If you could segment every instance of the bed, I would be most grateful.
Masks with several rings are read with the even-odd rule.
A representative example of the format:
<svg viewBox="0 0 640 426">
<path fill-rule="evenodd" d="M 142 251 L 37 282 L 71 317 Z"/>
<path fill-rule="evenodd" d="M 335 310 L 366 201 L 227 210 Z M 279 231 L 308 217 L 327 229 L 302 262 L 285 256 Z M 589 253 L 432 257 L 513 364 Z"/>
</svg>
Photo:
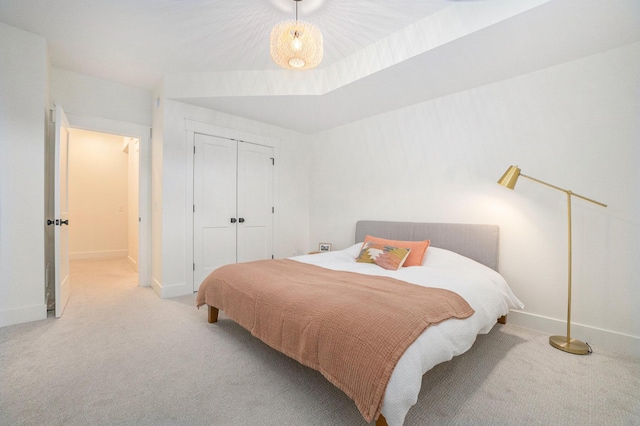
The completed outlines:
<svg viewBox="0 0 640 426">
<path fill-rule="evenodd" d="M 280 309 L 276 327 L 263 317 L 263 308 L 257 310 L 254 292 L 263 290 L 262 274 L 246 275 L 245 284 L 229 283 L 224 271 L 214 271 L 201 285 L 197 298 L 197 306 L 208 305 L 210 323 L 216 323 L 219 309 L 266 343 L 306 365 L 317 370 L 354 400 L 366 420 L 376 420 L 376 425 L 401 426 L 409 410 L 417 401 L 423 374 L 434 366 L 468 350 L 479 333 L 488 333 L 498 321 L 504 323 L 509 309 L 524 307 L 498 272 L 499 228 L 493 225 L 426 223 L 374 221 L 360 221 L 356 223 L 355 244 L 343 250 L 326 253 L 300 256 L 280 261 L 283 265 L 300 271 L 299 277 L 291 272 L 294 281 L 311 281 L 307 285 L 319 285 L 334 295 L 344 284 L 333 287 L 329 281 L 335 277 L 336 283 L 351 279 L 383 286 L 390 284 L 407 286 L 394 288 L 393 293 L 404 293 L 405 289 L 420 291 L 441 291 L 462 298 L 468 308 L 456 305 L 457 312 L 447 319 L 417 319 L 420 323 L 432 321 L 419 331 L 407 332 L 401 339 L 410 340 L 397 356 L 378 368 L 389 370 L 375 378 L 367 389 L 376 398 L 372 406 L 363 404 L 359 394 L 349 388 L 349 384 L 368 382 L 370 376 L 341 378 L 336 376 L 358 373 L 360 367 L 338 368 L 338 372 L 326 370 L 305 358 L 298 359 L 299 341 L 281 343 L 289 333 L 316 334 L 316 327 L 323 325 L 333 330 L 351 320 L 335 320 L 336 304 L 332 305 L 330 316 L 316 320 L 315 306 L 302 316 L 312 318 L 298 331 L 290 332 L 292 320 L 288 320 L 290 306 L 298 306 L 298 299 L 288 299 L 291 289 L 271 290 L 260 298 L 268 298 L 266 304 L 271 312 Z M 375 264 L 356 262 L 367 236 L 404 241 L 430 241 L 420 265 L 388 270 Z M 370 318 L 372 332 L 392 325 L 386 313 L 377 314 L 375 305 L 365 296 L 355 296 L 361 300 L 367 299 L 362 308 Z M 327 333 L 321 333 L 322 341 L 311 343 L 313 356 L 322 357 L 322 347 L 331 347 L 342 364 L 346 363 L 338 346 L 347 339 L 336 331 L 342 337 L 328 340 Z M 278 261 L 266 264 L 238 264 L 233 266 L 234 272 L 281 267 Z M 370 345 L 368 352 L 382 351 L 386 357 L 390 351 Z M 325 298 L 305 289 L 303 293 L 316 300 Z M 364 338 L 361 327 L 354 339 Z M 408 311 L 411 319 L 415 319 L 415 312 Z M 415 285 L 429 288 L 417 290 Z M 346 352 L 351 353 L 355 350 L 349 347 Z M 220 282 L 227 288 L 223 292 Z"/>
</svg>

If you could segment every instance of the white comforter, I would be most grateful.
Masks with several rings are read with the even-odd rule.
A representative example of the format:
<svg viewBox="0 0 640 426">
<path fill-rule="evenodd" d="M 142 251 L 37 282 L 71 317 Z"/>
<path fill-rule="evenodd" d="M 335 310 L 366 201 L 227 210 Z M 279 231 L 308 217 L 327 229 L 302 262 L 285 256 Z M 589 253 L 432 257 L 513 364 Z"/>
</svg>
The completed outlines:
<svg viewBox="0 0 640 426">
<path fill-rule="evenodd" d="M 344 250 L 315 255 L 305 255 L 292 258 L 294 260 L 335 270 L 348 271 L 371 275 L 381 275 L 428 287 L 444 288 L 455 292 L 464 298 L 475 310 L 475 314 L 464 320 L 452 320 L 427 328 L 406 351 L 399 361 L 388 383 L 381 411 L 390 426 L 401 426 L 409 410 L 416 402 L 421 387 L 422 375 L 436 365 L 465 352 L 471 347 L 479 333 L 487 334 L 496 323 L 497 318 L 507 314 L 510 308 L 520 309 L 525 307 L 515 296 L 502 276 L 495 271 L 475 261 L 447 250 L 432 247 L 428 248 L 422 266 L 404 267 L 397 271 L 388 271 L 374 264 L 361 263 L 355 262 L 362 244 L 358 243 Z"/>
</svg>

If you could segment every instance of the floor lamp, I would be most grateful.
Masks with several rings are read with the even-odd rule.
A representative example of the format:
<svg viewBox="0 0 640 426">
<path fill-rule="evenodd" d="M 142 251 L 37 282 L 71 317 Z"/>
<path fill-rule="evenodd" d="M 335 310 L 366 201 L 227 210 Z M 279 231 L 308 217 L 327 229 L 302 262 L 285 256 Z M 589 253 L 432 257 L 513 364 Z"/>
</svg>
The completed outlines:
<svg viewBox="0 0 640 426">
<path fill-rule="evenodd" d="M 605 204 L 583 196 L 576 194 L 571 191 L 556 186 L 521 173 L 521 169 L 516 166 L 510 166 L 497 183 L 510 189 L 514 189 L 519 176 L 524 177 L 544 185 L 566 193 L 567 197 L 568 215 L 568 297 L 567 320 L 567 331 L 566 336 L 551 336 L 549 339 L 549 344 L 556 348 L 569 353 L 582 355 L 590 352 L 590 348 L 586 343 L 570 337 L 571 315 L 571 296 L 572 274 L 572 245 L 571 204 L 571 197 L 574 196 L 607 208 Z"/>
</svg>

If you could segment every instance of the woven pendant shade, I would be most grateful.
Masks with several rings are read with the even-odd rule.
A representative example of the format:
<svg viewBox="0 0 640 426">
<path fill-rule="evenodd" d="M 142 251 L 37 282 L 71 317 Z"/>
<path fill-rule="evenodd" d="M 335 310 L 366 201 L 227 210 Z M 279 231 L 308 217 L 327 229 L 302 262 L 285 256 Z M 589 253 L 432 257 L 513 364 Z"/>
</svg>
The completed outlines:
<svg viewBox="0 0 640 426">
<path fill-rule="evenodd" d="M 270 48 L 272 58 L 276 63 L 284 68 L 302 70 L 314 68 L 321 62 L 323 55 L 323 43 L 322 34 L 316 26 L 310 23 L 304 21 L 288 20 L 278 24 L 272 29 Z"/>
<path fill-rule="evenodd" d="M 322 34 L 318 28 L 313 24 L 297 19 L 297 0 L 296 3 L 296 19 L 284 21 L 276 25 L 271 32 L 270 41 L 270 48 L 271 56 L 275 63 L 284 68 L 295 70 L 303 70 L 315 68 L 322 61 L 323 53 L 323 39 Z"/>
</svg>

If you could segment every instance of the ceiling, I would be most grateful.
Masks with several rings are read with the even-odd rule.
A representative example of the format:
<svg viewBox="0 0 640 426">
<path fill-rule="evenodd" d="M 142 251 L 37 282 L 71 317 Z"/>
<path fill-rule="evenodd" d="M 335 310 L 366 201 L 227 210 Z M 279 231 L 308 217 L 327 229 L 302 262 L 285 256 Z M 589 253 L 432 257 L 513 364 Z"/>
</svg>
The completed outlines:
<svg viewBox="0 0 640 426">
<path fill-rule="evenodd" d="M 640 40 L 640 3 L 636 0 L 391 0 L 304 0 L 299 3 L 299 18 L 316 24 L 323 32 L 325 52 L 322 64 L 313 71 L 282 70 L 269 58 L 269 32 L 276 23 L 294 17 L 295 3 L 289 0 L 27 0 L 0 0 L 0 22 L 46 37 L 52 66 L 149 91 L 163 85 L 169 98 L 306 133 L 313 133 L 416 103 L 541 69 Z"/>
</svg>

